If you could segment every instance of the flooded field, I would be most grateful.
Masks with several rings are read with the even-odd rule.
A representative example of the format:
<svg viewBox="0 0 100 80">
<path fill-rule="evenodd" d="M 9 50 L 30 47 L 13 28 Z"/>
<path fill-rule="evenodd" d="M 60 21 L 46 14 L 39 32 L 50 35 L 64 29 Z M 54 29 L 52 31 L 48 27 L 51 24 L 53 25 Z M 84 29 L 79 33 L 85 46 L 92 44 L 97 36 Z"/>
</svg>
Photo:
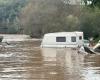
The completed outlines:
<svg viewBox="0 0 100 80">
<path fill-rule="evenodd" d="M 78 55 L 77 50 L 75 50 L 64 48 L 39 48 L 40 44 L 40 41 L 31 41 L 31 40 L 29 41 L 13 42 L 6 46 L 0 50 L 0 80 L 100 80 L 100 55 L 98 54 L 91 54 L 93 55 L 88 54 L 88 55 L 83 54 L 79 54 Z"/>
</svg>

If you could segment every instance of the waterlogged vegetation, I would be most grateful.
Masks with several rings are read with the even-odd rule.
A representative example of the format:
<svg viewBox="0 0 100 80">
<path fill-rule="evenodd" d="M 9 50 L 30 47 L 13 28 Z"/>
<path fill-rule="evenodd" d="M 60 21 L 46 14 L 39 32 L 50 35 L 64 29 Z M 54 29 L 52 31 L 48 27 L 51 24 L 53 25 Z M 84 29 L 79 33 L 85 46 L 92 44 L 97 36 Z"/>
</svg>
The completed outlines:
<svg viewBox="0 0 100 80">
<path fill-rule="evenodd" d="M 91 38 L 89 37 L 94 37 L 94 39 L 99 40 L 100 34 L 100 27 L 99 29 L 100 23 L 99 25 L 100 21 L 100 1 L 98 0 L 80 0 L 80 3 L 71 3 L 71 1 L 67 0 L 0 0 L 0 33 L 22 33 L 31 35 L 33 37 L 42 37 L 43 35 L 44 34 L 50 32 L 67 31 L 83 31 L 86 39 Z"/>
</svg>

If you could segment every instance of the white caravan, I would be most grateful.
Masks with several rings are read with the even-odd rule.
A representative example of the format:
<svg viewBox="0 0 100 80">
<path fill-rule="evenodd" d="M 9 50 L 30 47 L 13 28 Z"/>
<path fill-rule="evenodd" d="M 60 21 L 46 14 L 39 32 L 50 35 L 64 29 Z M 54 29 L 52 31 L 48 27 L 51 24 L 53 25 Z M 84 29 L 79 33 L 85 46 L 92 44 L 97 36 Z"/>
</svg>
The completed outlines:
<svg viewBox="0 0 100 80">
<path fill-rule="evenodd" d="M 82 46 L 83 44 L 83 32 L 57 32 L 55 33 L 49 33 L 44 35 L 41 45 L 41 47 L 70 47 L 74 48 L 75 47 Z"/>
</svg>

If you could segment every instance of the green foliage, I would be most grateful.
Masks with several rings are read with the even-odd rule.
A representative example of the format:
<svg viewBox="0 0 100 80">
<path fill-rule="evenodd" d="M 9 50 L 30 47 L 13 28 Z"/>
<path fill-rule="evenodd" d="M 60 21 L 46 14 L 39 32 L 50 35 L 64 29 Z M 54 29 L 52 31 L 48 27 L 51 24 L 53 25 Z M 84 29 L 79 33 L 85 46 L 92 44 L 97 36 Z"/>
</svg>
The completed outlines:
<svg viewBox="0 0 100 80">
<path fill-rule="evenodd" d="M 100 9 L 100 0 L 83 0 L 85 4 L 86 5 L 87 5 L 94 8 L 97 7 L 99 7 Z"/>
<path fill-rule="evenodd" d="M 6 32 L 6 33 L 9 33 L 10 32 L 9 29 L 11 29 L 10 26 L 14 25 L 13 26 L 17 23 L 17 20 L 16 19 L 19 16 L 21 9 L 24 7 L 25 4 L 25 5 L 27 0 L 0 0 L 0 28 L 1 30 L 0 31 L 2 31 L 2 34 L 4 32 L 5 33 Z M 14 29 L 12 30 L 11 31 L 15 30 L 16 33 L 16 27 L 13 27 Z M 4 27 L 7 27 L 8 30 L 4 29 Z M 2 29 L 3 28 L 3 29 Z"/>
<path fill-rule="evenodd" d="M 77 30 L 77 26 L 79 21 L 78 20 L 77 16 L 75 16 L 68 13 L 71 12 L 71 14 L 73 10 L 71 8 L 72 8 L 75 7 L 77 6 L 75 6 L 71 7 L 70 6 L 66 6 L 67 5 L 63 2 L 61 1 L 63 0 L 32 0 L 24 9 L 23 7 L 22 15 L 21 13 L 20 20 L 21 24 L 25 31 L 23 32 L 25 33 L 33 35 L 33 37 L 37 37 L 35 36 L 39 37 L 44 35 L 43 34 L 51 32 L 66 31 L 72 31 Z M 74 14 L 76 10 L 73 13 Z M 69 10 L 69 7 L 70 7 L 70 8 Z"/>
<path fill-rule="evenodd" d="M 92 7 L 99 7 L 100 9 L 100 0 L 91 0 L 92 3 L 91 4 Z"/>
<path fill-rule="evenodd" d="M 81 5 L 82 7 L 81 9 L 79 5 L 72 5 L 68 4 L 68 5 L 63 2 L 63 0 L 0 0 L 0 32 L 3 33 L 20 33 L 25 32 L 23 33 L 28 34 L 32 36 L 33 37 L 39 37 L 44 36 L 42 35 L 49 32 L 53 32 L 70 31 L 76 31 L 80 30 L 84 32 L 85 38 L 87 39 L 91 37 L 97 38 L 98 39 L 100 35 L 100 0 L 83 0 L 85 4 L 86 5 Z"/>
<path fill-rule="evenodd" d="M 87 8 L 87 10 L 86 8 L 82 14 L 81 13 L 80 20 L 80 29 L 84 32 L 85 36 L 85 38 L 94 37 L 95 38 L 99 37 L 97 36 L 100 35 L 100 10 L 97 8 L 95 8 L 92 12 L 91 8 Z"/>
<path fill-rule="evenodd" d="M 14 0 L 9 0 L 11 1 L 7 0 L 0 0 L 0 6 L 7 5 L 11 4 Z"/>
</svg>

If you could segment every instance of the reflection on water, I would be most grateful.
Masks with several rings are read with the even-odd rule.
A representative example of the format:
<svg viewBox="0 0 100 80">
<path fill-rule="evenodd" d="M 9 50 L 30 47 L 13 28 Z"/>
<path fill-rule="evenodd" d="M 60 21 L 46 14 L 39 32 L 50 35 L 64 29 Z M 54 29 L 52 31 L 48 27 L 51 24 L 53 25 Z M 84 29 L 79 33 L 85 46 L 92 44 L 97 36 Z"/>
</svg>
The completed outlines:
<svg viewBox="0 0 100 80">
<path fill-rule="evenodd" d="M 100 78 L 100 55 L 96 54 L 97 55 L 90 55 L 78 54 L 77 51 L 69 48 L 39 48 L 40 42 L 38 41 L 28 41 L 24 42 L 15 42 L 11 44 L 13 44 L 12 47 L 9 47 L 9 46 L 4 49 L 0 51 L 0 80 L 99 80 Z"/>
<path fill-rule="evenodd" d="M 83 74 L 84 72 L 83 76 L 85 76 L 85 80 L 100 80 L 100 55 L 96 54 L 97 55 L 90 55 L 86 56 L 84 62 L 85 64 L 83 70 Z"/>
</svg>

